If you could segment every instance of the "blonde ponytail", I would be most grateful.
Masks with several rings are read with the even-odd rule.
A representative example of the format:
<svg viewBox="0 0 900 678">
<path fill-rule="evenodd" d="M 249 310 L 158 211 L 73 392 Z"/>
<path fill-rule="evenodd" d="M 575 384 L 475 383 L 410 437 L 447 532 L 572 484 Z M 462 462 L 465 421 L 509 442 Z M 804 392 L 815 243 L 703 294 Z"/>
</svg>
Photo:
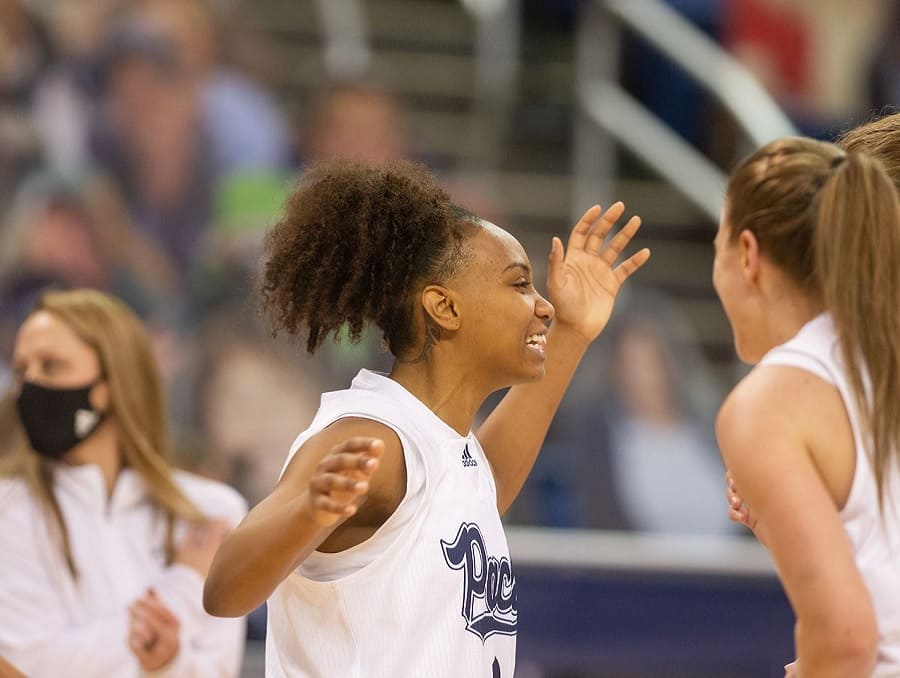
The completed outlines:
<svg viewBox="0 0 900 678">
<path fill-rule="evenodd" d="M 837 161 L 818 195 L 814 236 L 815 268 L 825 304 L 831 314 L 839 336 L 841 351 L 863 426 L 878 485 L 880 500 L 883 506 L 884 478 L 892 456 L 900 459 L 900 201 L 892 181 L 879 161 L 859 153 L 851 153 Z"/>
</svg>

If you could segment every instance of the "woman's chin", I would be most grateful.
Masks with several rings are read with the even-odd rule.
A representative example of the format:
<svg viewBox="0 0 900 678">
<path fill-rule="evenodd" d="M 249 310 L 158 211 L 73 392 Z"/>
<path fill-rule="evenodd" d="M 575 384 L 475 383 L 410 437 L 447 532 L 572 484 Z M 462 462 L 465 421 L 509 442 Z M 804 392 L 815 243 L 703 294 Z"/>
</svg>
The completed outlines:
<svg viewBox="0 0 900 678">
<path fill-rule="evenodd" d="M 534 366 L 529 366 L 530 368 L 526 373 L 522 375 L 521 380 L 517 383 L 532 383 L 541 381 L 544 377 L 546 373 L 543 361 L 540 365 Z"/>
</svg>

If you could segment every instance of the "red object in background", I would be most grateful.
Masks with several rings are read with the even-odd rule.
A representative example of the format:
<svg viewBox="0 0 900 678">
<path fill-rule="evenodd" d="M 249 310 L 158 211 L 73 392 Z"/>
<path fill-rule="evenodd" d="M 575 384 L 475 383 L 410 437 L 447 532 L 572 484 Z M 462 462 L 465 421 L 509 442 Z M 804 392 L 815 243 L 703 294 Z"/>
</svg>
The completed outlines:
<svg viewBox="0 0 900 678">
<path fill-rule="evenodd" d="M 796 10 L 768 0 L 725 0 L 722 42 L 733 52 L 748 47 L 766 53 L 776 70 L 774 74 L 785 91 L 794 94 L 810 94 L 812 77 L 812 45 L 811 30 L 804 16 Z"/>
</svg>

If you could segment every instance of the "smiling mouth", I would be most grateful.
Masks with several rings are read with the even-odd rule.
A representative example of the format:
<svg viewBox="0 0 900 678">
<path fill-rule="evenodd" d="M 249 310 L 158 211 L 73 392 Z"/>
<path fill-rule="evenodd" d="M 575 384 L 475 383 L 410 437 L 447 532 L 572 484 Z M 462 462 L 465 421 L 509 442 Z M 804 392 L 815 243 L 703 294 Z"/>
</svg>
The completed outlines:
<svg viewBox="0 0 900 678">
<path fill-rule="evenodd" d="M 537 334 L 533 334 L 528 336 L 526 340 L 526 345 L 530 348 L 543 352 L 545 351 L 546 343 L 546 335 L 541 333 Z"/>
</svg>

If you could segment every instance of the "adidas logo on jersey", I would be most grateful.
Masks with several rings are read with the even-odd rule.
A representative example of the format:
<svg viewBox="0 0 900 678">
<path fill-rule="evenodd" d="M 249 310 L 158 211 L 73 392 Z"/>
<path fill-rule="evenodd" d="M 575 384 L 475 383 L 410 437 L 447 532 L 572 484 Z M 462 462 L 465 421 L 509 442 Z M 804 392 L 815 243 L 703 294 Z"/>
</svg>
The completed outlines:
<svg viewBox="0 0 900 678">
<path fill-rule="evenodd" d="M 463 467 L 473 467 L 478 465 L 477 460 L 473 458 L 468 449 L 468 445 L 466 445 L 463 451 L 462 456 L 462 463 Z"/>
</svg>

